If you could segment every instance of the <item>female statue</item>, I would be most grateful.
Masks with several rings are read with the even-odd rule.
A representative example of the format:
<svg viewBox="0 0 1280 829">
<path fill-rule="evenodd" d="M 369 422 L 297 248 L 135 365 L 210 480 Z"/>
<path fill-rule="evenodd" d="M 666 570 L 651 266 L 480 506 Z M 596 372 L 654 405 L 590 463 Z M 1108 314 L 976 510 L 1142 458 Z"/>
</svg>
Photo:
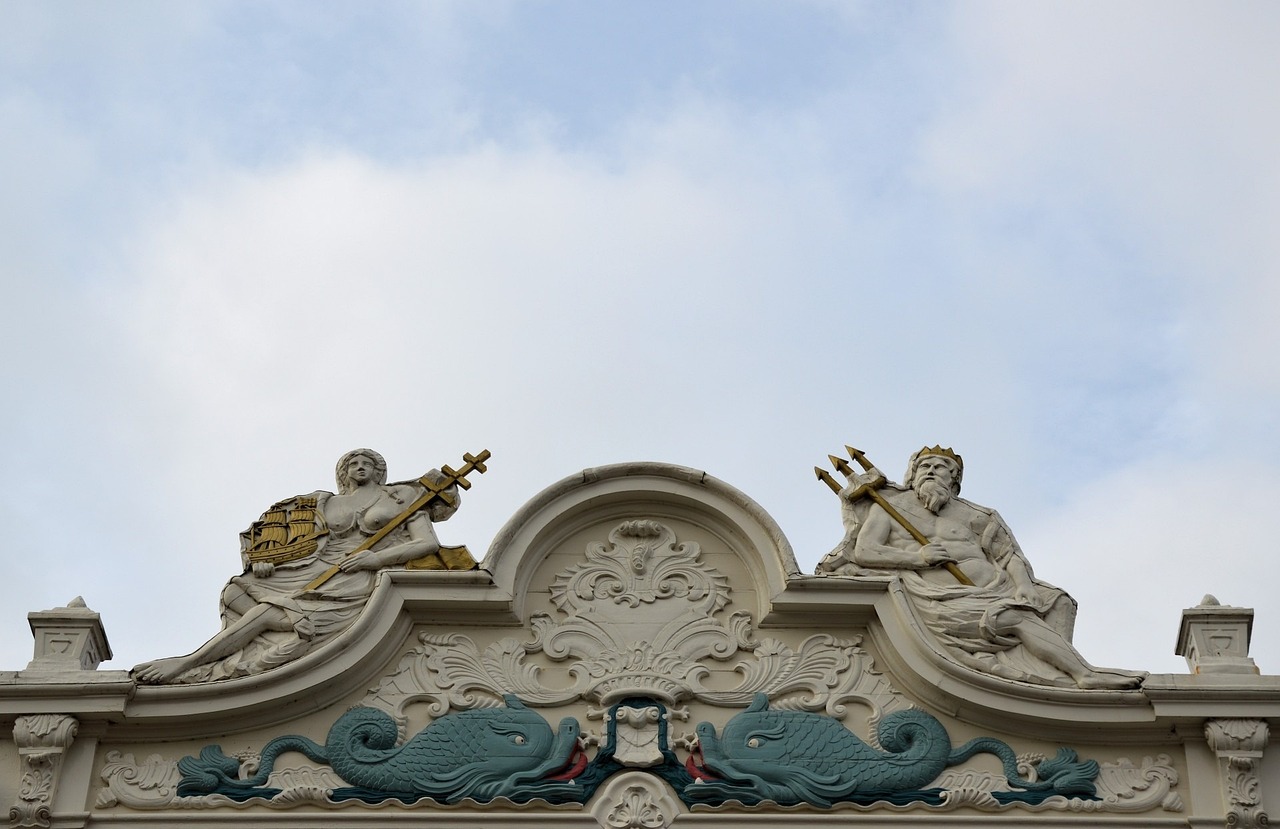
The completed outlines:
<svg viewBox="0 0 1280 829">
<path fill-rule="evenodd" d="M 431 522 L 445 520 L 458 509 L 457 485 L 452 483 L 422 508 L 405 518 L 402 514 L 429 490 L 424 480 L 439 486 L 449 478 L 434 469 L 421 480 L 387 484 L 386 462 L 380 454 L 368 449 L 356 449 L 341 456 L 336 467 L 337 494 L 321 491 L 279 502 L 241 536 L 245 572 L 230 579 L 219 600 L 224 629 L 190 655 L 156 660 L 135 666 L 133 673 L 138 682 L 150 684 L 199 682 L 259 673 L 299 657 L 351 625 L 370 598 L 378 570 L 414 562 L 428 569 L 468 569 L 476 565 L 464 548 L 440 548 Z M 378 533 L 393 523 L 397 525 L 380 539 Z"/>
</svg>

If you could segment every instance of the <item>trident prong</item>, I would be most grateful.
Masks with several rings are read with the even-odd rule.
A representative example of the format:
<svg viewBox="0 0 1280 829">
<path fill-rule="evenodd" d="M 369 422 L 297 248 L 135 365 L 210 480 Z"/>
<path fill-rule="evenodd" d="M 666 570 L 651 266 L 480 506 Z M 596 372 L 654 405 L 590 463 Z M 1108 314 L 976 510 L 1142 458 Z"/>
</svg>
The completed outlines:
<svg viewBox="0 0 1280 829">
<path fill-rule="evenodd" d="M 863 467 L 864 471 L 870 471 L 873 467 L 864 454 L 859 450 L 851 446 L 847 445 L 845 447 L 851 459 L 855 460 L 859 465 Z"/>
<path fill-rule="evenodd" d="M 834 493 L 839 494 L 841 487 L 835 479 L 825 469 L 815 466 L 814 470 L 818 479 L 828 485 Z"/>
<path fill-rule="evenodd" d="M 877 491 L 877 486 L 884 483 L 884 477 L 880 474 L 860 476 L 869 480 L 864 481 L 845 497 L 852 502 L 864 497 L 869 497 L 877 504 L 894 520 L 911 535 L 913 539 L 923 547 L 929 544 L 929 540 Z M 868 473 L 874 473 L 875 468 L 861 451 L 846 445 L 847 453 Z M 973 583 L 967 576 L 954 562 L 945 562 L 942 566 L 962 584 L 973 587 Z M 843 459 L 829 454 L 829 458 L 841 474 L 848 474 L 853 471 Z M 835 488 L 835 480 L 823 471 L 819 471 L 819 478 L 825 480 L 838 494 L 841 490 Z M 847 473 L 843 469 L 850 469 Z"/>
</svg>

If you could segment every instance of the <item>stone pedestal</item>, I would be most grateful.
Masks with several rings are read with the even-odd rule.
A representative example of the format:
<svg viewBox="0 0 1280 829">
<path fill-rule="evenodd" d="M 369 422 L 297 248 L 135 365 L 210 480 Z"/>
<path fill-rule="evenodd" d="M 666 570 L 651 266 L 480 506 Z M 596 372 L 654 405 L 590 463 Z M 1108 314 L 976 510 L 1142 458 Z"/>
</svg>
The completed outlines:
<svg viewBox="0 0 1280 829">
<path fill-rule="evenodd" d="M 88 608 L 81 597 L 76 597 L 67 606 L 43 611 L 35 611 L 28 614 L 29 623 L 35 640 L 33 660 L 27 666 L 26 671 L 46 672 L 95 671 L 102 662 L 111 658 L 112 654 L 99 614 Z"/>
<path fill-rule="evenodd" d="M 1248 654 L 1254 612 L 1253 608 L 1224 607 L 1212 595 L 1206 595 L 1198 607 L 1184 609 L 1175 653 L 1186 658 L 1190 671 L 1194 674 L 1259 674 L 1259 669 Z"/>
</svg>

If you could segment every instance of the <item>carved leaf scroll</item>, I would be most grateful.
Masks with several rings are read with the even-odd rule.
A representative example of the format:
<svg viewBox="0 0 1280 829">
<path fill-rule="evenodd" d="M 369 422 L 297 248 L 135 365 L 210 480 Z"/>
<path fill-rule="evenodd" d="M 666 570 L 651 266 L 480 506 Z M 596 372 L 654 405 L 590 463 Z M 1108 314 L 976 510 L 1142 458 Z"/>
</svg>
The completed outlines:
<svg viewBox="0 0 1280 829">
<path fill-rule="evenodd" d="M 754 639 L 752 615 L 747 611 L 724 612 L 733 601 L 727 577 L 702 561 L 699 544 L 678 541 L 672 528 L 648 518 L 622 522 L 608 534 L 608 543 L 588 543 L 583 560 L 564 569 L 553 580 L 550 593 L 556 614 L 540 613 L 530 616 L 528 641 L 506 638 L 482 648 L 462 634 L 422 634 L 419 646 L 404 657 L 395 672 L 369 693 L 365 703 L 385 709 L 404 725 L 409 704 L 425 702 L 433 719 L 451 711 L 500 705 L 503 693 L 513 693 L 530 706 L 557 706 L 581 699 L 604 706 L 630 695 L 648 696 L 673 704 L 692 699 L 720 706 L 746 706 L 757 692 L 767 693 L 779 707 L 817 711 L 843 718 L 847 703 L 857 701 L 870 707 L 873 718 L 907 705 L 874 669 L 861 643 L 818 634 L 793 647 L 775 638 Z M 707 685 L 716 665 L 737 657 L 738 686 L 728 690 Z"/>
<path fill-rule="evenodd" d="M 52 825 L 52 803 L 58 785 L 64 754 L 78 733 L 79 723 L 73 716 L 59 714 L 35 714 L 16 717 L 13 730 L 13 738 L 18 748 L 21 767 L 17 797 L 10 809 L 9 824 L 16 829 L 43 829 Z"/>
<path fill-rule="evenodd" d="M 1123 756 L 1115 762 L 1102 763 L 1096 782 L 1098 799 L 1071 798 L 1059 796 L 1048 798 L 1035 808 L 1055 811 L 1141 813 L 1158 808 L 1170 812 L 1182 812 L 1184 807 L 1176 788 L 1179 778 L 1168 754 L 1153 758 L 1147 755 L 1139 766 Z M 994 797 L 995 793 L 1012 791 L 1004 776 L 985 771 L 965 770 L 948 770 L 933 784 L 943 789 L 943 799 L 949 806 L 964 805 L 990 811 L 1011 808 L 1011 804 L 1003 804 Z M 1018 769 L 1033 780 L 1035 764 L 1021 761 Z"/>
<path fill-rule="evenodd" d="M 137 763 L 133 754 L 111 751 L 106 754 L 106 761 L 101 772 L 101 777 L 105 785 L 99 791 L 96 801 L 97 808 L 104 808 L 121 804 L 134 808 L 162 808 L 167 806 L 175 799 L 177 785 L 181 776 L 176 761 L 166 760 L 159 755 L 150 755 L 141 764 Z"/>
<path fill-rule="evenodd" d="M 1227 826 L 1242 829 L 1255 829 L 1269 825 L 1269 818 L 1262 801 L 1259 765 L 1269 738 L 1269 726 L 1265 720 L 1238 718 L 1224 718 L 1206 721 L 1205 736 L 1209 745 L 1223 763 L 1223 778 L 1222 782 L 1227 809 Z"/>
</svg>

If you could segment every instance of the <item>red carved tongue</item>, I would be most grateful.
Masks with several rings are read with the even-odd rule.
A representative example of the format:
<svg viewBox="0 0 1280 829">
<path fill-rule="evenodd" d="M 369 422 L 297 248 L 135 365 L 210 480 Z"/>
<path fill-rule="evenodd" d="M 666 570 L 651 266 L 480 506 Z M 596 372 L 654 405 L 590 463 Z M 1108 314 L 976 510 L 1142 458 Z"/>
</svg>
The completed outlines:
<svg viewBox="0 0 1280 829">
<path fill-rule="evenodd" d="M 558 774 L 544 778 L 549 781 L 568 781 L 574 779 L 583 772 L 588 764 L 587 756 L 579 744 L 575 749 L 566 765 Z"/>
<path fill-rule="evenodd" d="M 695 761 L 695 757 L 701 759 L 701 753 L 700 749 L 695 749 L 686 761 L 685 767 L 690 776 L 697 780 L 712 780 L 719 779 L 717 776 L 707 770 L 704 766 L 700 765 Z"/>
</svg>

